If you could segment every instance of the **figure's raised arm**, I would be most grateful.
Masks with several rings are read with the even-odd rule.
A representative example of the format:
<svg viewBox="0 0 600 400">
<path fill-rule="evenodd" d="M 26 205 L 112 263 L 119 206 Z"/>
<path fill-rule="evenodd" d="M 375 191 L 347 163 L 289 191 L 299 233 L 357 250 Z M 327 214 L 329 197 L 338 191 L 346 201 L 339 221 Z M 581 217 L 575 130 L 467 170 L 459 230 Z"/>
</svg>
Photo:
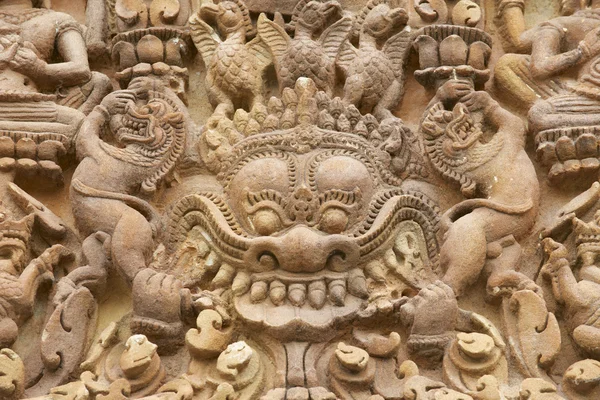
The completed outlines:
<svg viewBox="0 0 600 400">
<path fill-rule="evenodd" d="M 76 154 L 78 161 L 88 156 L 92 153 L 90 149 L 96 146 L 102 130 L 108 119 L 108 113 L 103 105 L 97 105 L 92 111 L 84 120 L 76 137 Z"/>
<path fill-rule="evenodd" d="M 119 114 L 125 114 L 128 102 L 135 102 L 135 95 L 133 91 L 125 90 L 120 90 L 109 94 L 103 100 L 101 104 L 95 107 L 92 111 L 85 119 L 80 129 L 76 140 L 77 158 L 82 159 L 90 154 L 89 149 L 97 144 L 100 139 L 102 131 L 112 115 Z"/>
<path fill-rule="evenodd" d="M 83 37 L 78 30 L 68 30 L 59 36 L 56 43 L 58 53 L 62 56 L 63 62 L 54 64 L 48 64 L 46 72 L 51 81 L 67 86 L 75 85 L 83 83 L 89 80 L 91 76 L 91 72 L 88 62 L 86 45 Z"/>
<path fill-rule="evenodd" d="M 524 53 L 528 53 L 531 46 L 531 42 L 526 33 L 524 11 L 524 0 L 496 0 L 495 8 L 496 14 L 495 19 L 495 23 L 499 30 L 500 35 L 505 52 Z"/>
<path fill-rule="evenodd" d="M 532 76 L 537 79 L 545 79 L 558 74 L 572 67 L 588 60 L 592 57 L 600 53 L 600 28 L 594 29 L 587 33 L 576 48 L 563 52 L 561 46 L 565 30 L 548 23 L 538 29 L 535 42 L 532 48 L 532 55 L 530 68 Z"/>
<path fill-rule="evenodd" d="M 481 110 L 483 114 L 486 123 L 490 124 L 495 130 L 500 131 L 515 132 L 519 140 L 524 140 L 526 133 L 525 127 L 522 120 L 517 116 L 505 109 L 485 91 L 473 91 L 464 96 L 461 100 L 471 112 Z"/>
<path fill-rule="evenodd" d="M 89 67 L 85 42 L 77 23 L 64 17 L 65 21 L 56 28 L 59 29 L 55 44 L 55 50 L 63 62 L 49 63 L 39 57 L 34 51 L 35 47 L 27 42 L 19 48 L 10 63 L 11 68 L 26 75 L 36 82 L 36 84 L 45 89 L 52 90 L 62 86 L 67 87 L 84 83 L 91 78 L 91 72 Z"/>
</svg>

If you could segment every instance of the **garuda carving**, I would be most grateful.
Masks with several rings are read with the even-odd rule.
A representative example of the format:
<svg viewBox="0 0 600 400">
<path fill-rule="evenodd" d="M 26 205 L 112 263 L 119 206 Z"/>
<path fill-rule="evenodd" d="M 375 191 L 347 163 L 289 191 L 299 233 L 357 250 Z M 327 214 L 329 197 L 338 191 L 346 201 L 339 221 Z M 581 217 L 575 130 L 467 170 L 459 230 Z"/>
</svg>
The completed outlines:
<svg viewBox="0 0 600 400">
<path fill-rule="evenodd" d="M 340 17 L 341 7 L 337 1 L 304 1 L 297 4 L 290 28 L 294 33 L 293 38 L 288 35 L 283 27 L 263 16 L 259 17 L 257 29 L 260 37 L 268 46 L 273 57 L 279 83 L 280 90 L 294 86 L 297 79 L 303 77 L 313 79 L 318 89 L 332 95 L 335 84 L 335 63 L 342 45 L 348 36 L 352 26 L 352 19 L 347 16 Z M 335 22 L 328 27 L 329 21 L 333 18 L 340 18 Z"/>
<path fill-rule="evenodd" d="M 214 115 L 222 115 L 231 117 L 235 110 L 241 108 L 252 109 L 255 105 L 264 103 L 263 96 L 264 87 L 263 78 L 265 70 L 271 63 L 271 57 L 265 43 L 258 36 L 247 42 L 255 33 L 248 11 L 244 3 L 240 1 L 222 1 L 217 4 L 204 4 L 198 13 L 191 17 L 190 22 L 194 42 L 203 59 L 207 71 L 206 84 L 209 94 L 209 99 L 215 110 Z M 214 29 L 210 26 L 210 22 L 215 23 L 219 34 L 223 36 L 222 42 L 215 34 Z"/>
<path fill-rule="evenodd" d="M 408 18 L 406 11 L 401 8 L 393 8 L 382 2 L 373 0 L 369 2 L 355 22 L 354 35 L 358 37 L 358 48 L 354 47 L 350 40 L 346 40 L 338 58 L 338 64 L 345 70 L 347 78 L 344 87 L 344 103 L 355 105 L 363 114 L 370 113 L 381 120 L 392 116 L 391 112 L 398 104 L 404 92 L 404 68 L 411 46 L 412 35 L 406 25 Z"/>
</svg>

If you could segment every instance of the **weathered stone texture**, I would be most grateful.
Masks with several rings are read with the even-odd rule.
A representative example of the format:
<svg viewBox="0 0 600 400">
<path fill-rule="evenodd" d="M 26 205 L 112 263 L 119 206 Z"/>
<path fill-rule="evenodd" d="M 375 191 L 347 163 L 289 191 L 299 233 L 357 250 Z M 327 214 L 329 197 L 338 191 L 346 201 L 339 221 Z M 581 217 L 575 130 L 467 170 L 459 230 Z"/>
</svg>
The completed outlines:
<svg viewBox="0 0 600 400">
<path fill-rule="evenodd" d="M 59 400 L 175 399 L 370 400 L 579 400 L 600 398 L 600 182 L 600 0 L 549 0 L 246 0 L 0 0 L 0 399 Z"/>
</svg>

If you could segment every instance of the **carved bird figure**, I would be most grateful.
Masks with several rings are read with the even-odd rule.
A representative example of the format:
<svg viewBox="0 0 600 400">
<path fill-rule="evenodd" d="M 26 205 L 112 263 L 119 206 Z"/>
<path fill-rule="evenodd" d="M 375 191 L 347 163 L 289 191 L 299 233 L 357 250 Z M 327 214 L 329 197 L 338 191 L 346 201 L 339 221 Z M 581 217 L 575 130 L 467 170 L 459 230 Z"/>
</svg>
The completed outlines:
<svg viewBox="0 0 600 400">
<path fill-rule="evenodd" d="M 259 17 L 258 24 L 258 34 L 271 50 L 281 90 L 288 87 L 293 87 L 298 78 L 305 77 L 312 79 L 319 90 L 331 94 L 335 83 L 335 62 L 342 44 L 348 36 L 352 26 L 352 19 L 345 16 L 327 28 L 328 21 L 335 15 L 341 13 L 341 6 L 335 1 L 314 1 L 301 1 L 297 6 L 293 20 L 294 38 L 290 37 L 283 27 L 272 21 L 268 20 L 264 14 Z"/>
<path fill-rule="evenodd" d="M 236 109 L 241 108 L 252 109 L 256 103 L 264 103 L 263 94 L 263 72 L 271 63 L 270 53 L 268 49 L 259 37 L 247 42 L 254 32 L 246 6 L 239 0 L 233 1 L 222 1 L 217 4 L 203 4 L 198 13 L 193 15 L 190 20 L 191 35 L 195 45 L 202 56 L 207 72 L 206 83 L 209 100 L 215 109 L 215 114 L 231 116 Z M 218 33 L 225 39 L 222 40 L 212 27 L 205 21 L 215 21 Z"/>
<path fill-rule="evenodd" d="M 358 49 L 349 40 L 345 41 L 338 59 L 338 64 L 344 71 L 347 77 L 344 88 L 344 103 L 353 104 L 364 114 L 371 113 L 381 120 L 392 116 L 390 110 L 396 107 L 403 95 L 404 73 L 404 65 L 411 48 L 411 32 L 406 26 L 408 19 L 408 13 L 402 8 L 392 8 L 382 0 L 370 0 L 361 13 L 356 17 L 355 30 L 359 32 Z"/>
</svg>

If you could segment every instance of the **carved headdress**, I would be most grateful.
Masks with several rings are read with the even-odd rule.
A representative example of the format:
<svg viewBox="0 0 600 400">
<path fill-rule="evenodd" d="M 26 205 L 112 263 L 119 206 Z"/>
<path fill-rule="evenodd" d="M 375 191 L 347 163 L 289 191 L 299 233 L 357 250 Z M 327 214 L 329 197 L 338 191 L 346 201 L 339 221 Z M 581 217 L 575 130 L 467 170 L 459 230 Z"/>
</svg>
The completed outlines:
<svg viewBox="0 0 600 400">
<path fill-rule="evenodd" d="M 580 256 L 584 253 L 588 252 L 592 252 L 596 253 L 600 252 L 600 211 L 597 211 L 594 215 L 593 221 L 587 222 L 575 217 L 573 219 L 573 226 L 577 249 L 577 255 Z"/>
<path fill-rule="evenodd" d="M 304 138 L 294 144 L 300 152 L 305 145 L 307 150 L 318 145 L 315 141 L 321 141 L 330 135 L 336 141 L 344 140 L 355 141 L 360 148 L 360 142 L 365 140 L 377 151 L 382 173 L 388 183 L 397 185 L 407 177 L 426 174 L 423 163 L 418 141 L 408 127 L 398 118 L 389 119 L 380 122 L 371 114 L 362 115 L 354 105 L 345 105 L 339 97 L 332 98 L 322 91 L 318 91 L 313 81 L 307 78 L 299 78 L 294 88 L 284 88 L 281 98 L 273 97 L 269 100 L 267 106 L 257 105 L 249 112 L 238 108 L 232 120 L 224 118 L 211 118 L 206 125 L 198 148 L 207 167 L 215 172 L 223 171 L 228 160 L 232 155 L 229 150 L 239 141 L 246 137 L 277 131 L 301 127 L 297 132 L 303 132 Z M 264 141 L 263 145 L 268 145 L 268 138 L 263 135 L 255 141 Z M 325 134 L 318 134 L 314 132 L 328 132 Z"/>
<path fill-rule="evenodd" d="M 5 258 L 11 258 L 14 268 L 19 272 L 24 266 L 25 256 L 31 236 L 34 222 L 34 215 L 30 214 L 18 220 L 14 219 L 0 201 L 0 259 Z"/>
</svg>

